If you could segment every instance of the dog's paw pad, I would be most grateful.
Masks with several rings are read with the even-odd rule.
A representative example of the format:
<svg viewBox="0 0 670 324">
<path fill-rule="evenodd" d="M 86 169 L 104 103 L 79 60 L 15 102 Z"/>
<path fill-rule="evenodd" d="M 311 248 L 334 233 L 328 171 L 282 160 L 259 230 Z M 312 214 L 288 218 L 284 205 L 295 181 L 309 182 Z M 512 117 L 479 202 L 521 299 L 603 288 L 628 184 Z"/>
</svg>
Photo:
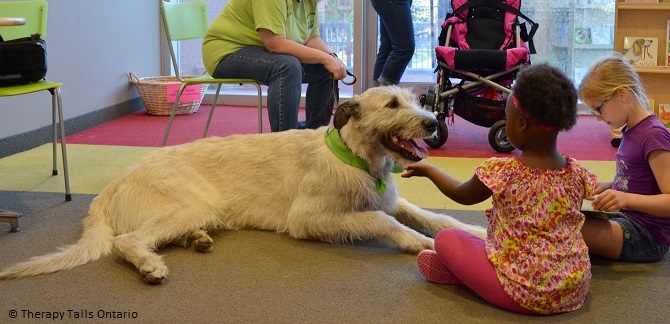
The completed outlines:
<svg viewBox="0 0 670 324">
<path fill-rule="evenodd" d="M 155 276 L 152 274 L 145 274 L 147 275 L 143 275 L 143 280 L 149 284 L 160 284 L 164 281 L 165 277 L 163 276 Z"/>
<path fill-rule="evenodd" d="M 201 237 L 197 240 L 193 241 L 192 246 L 195 251 L 205 253 L 211 252 L 213 249 L 213 240 L 208 236 L 206 237 Z"/>
<path fill-rule="evenodd" d="M 144 281 L 150 284 L 161 284 L 167 276 L 167 268 L 163 267 L 140 267 L 140 273 Z"/>
<path fill-rule="evenodd" d="M 428 249 L 429 250 L 434 250 L 434 239 L 430 238 L 426 238 L 419 241 L 414 244 L 405 247 L 406 252 L 414 254 L 417 254 L 424 250 Z"/>
<path fill-rule="evenodd" d="M 194 250 L 198 252 L 211 252 L 213 249 L 213 239 L 205 231 L 201 230 L 197 230 L 190 234 L 187 239 L 190 247 Z"/>
</svg>

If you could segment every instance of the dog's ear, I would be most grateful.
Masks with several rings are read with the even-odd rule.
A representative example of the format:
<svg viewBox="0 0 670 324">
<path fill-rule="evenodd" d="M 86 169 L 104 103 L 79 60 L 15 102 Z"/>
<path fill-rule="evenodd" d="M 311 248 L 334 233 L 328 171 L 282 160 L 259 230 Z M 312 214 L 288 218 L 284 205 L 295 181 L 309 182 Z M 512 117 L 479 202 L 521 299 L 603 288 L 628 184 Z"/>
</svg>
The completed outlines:
<svg viewBox="0 0 670 324">
<path fill-rule="evenodd" d="M 638 56 L 642 54 L 642 48 L 644 43 L 644 39 L 638 39 L 634 41 L 634 53 L 637 57 Z"/>
<path fill-rule="evenodd" d="M 348 121 L 350 117 L 359 118 L 360 116 L 360 107 L 358 103 L 353 99 L 344 102 L 337 107 L 333 120 L 333 124 L 336 129 L 341 129 Z"/>
</svg>

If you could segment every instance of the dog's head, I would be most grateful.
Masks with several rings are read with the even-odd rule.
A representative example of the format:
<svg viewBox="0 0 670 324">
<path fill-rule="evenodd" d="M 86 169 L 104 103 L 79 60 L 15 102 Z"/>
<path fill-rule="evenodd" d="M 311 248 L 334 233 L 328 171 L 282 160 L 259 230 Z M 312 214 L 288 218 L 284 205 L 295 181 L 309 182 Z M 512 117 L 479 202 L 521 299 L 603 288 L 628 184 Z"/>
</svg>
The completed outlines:
<svg viewBox="0 0 670 324">
<path fill-rule="evenodd" d="M 436 131 L 438 126 L 437 118 L 431 113 L 421 108 L 417 99 L 410 90 L 396 86 L 385 86 L 372 88 L 340 105 L 337 109 L 334 118 L 334 127 L 339 130 L 347 146 L 356 154 L 369 161 L 374 160 L 376 156 L 386 156 L 401 165 L 422 160 L 427 156 L 427 150 L 416 143 L 415 139 L 431 137 Z"/>
</svg>

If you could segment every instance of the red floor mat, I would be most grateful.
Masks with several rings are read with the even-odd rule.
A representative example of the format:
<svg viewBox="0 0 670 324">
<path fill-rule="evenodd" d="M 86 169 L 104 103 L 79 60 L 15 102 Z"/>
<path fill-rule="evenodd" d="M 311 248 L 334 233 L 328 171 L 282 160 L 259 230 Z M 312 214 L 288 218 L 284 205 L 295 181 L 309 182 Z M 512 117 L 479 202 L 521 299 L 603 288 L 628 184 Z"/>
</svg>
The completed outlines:
<svg viewBox="0 0 670 324">
<path fill-rule="evenodd" d="M 116 145 L 127 146 L 160 147 L 168 120 L 168 116 L 155 116 L 140 112 L 98 126 L 67 137 L 68 144 Z M 603 122 L 598 122 L 594 116 L 580 116 L 576 126 L 569 131 L 560 133 L 558 140 L 559 151 L 580 160 L 593 160 L 608 161 L 613 160 L 616 149 L 611 146 L 609 128 Z M 478 126 L 456 116 L 453 125 L 448 126 L 449 134 L 447 142 L 440 149 L 429 149 L 430 156 L 480 158 L 509 155 L 496 152 L 488 143 L 488 128 Z M 208 136 L 226 136 L 232 134 L 248 134 L 257 132 L 257 111 L 256 107 L 219 106 L 215 112 Z M 179 144 L 195 140 L 201 137 L 210 108 L 204 105 L 194 114 L 176 116 L 167 145 Z M 266 110 L 263 116 L 264 132 L 269 132 L 270 129 Z M 302 110 L 300 116 L 305 116 Z"/>
</svg>

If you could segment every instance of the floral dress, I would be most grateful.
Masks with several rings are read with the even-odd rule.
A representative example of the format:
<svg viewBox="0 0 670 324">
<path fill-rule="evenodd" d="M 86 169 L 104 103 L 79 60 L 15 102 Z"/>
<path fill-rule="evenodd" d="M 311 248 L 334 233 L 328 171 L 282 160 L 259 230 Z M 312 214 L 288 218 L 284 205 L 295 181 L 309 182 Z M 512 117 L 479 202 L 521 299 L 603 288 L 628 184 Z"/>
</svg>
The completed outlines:
<svg viewBox="0 0 670 324">
<path fill-rule="evenodd" d="M 588 291 L 591 274 L 590 261 L 587 248 L 580 231 L 585 217 L 580 211 L 583 199 L 590 196 L 596 185 L 596 176 L 575 160 L 566 156 L 568 163 L 566 167 L 558 170 L 537 169 L 526 166 L 518 157 L 502 158 L 491 158 L 476 168 L 476 175 L 493 193 L 493 212 L 489 219 L 488 233 L 485 245 L 487 256 L 496 269 L 498 277 L 505 291 L 522 307 L 544 314 L 574 311 L 582 306 Z"/>
</svg>

